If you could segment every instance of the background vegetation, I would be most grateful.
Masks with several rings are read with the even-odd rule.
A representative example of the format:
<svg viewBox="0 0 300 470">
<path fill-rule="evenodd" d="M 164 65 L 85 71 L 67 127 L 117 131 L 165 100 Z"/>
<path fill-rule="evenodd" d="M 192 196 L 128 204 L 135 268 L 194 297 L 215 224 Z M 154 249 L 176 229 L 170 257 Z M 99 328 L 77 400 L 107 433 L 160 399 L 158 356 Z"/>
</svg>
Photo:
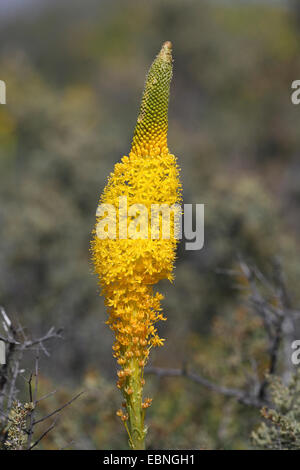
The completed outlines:
<svg viewBox="0 0 300 470">
<path fill-rule="evenodd" d="M 121 400 L 115 387 L 116 369 L 111 353 L 112 335 L 107 327 L 103 299 L 99 297 L 89 258 L 89 246 L 98 198 L 114 165 L 129 150 L 146 70 L 164 40 L 171 40 L 174 46 L 175 66 L 170 105 L 169 147 L 180 159 L 185 203 L 205 203 L 205 248 L 199 252 L 186 252 L 183 244 L 179 247 L 175 284 L 160 286 L 165 295 L 164 308 L 168 321 L 161 325 L 161 335 L 167 339 L 165 347 L 153 352 L 150 366 L 192 371 L 216 384 L 249 392 L 270 370 L 274 331 L 269 334 L 264 317 L 258 307 L 248 267 L 262 290 L 260 300 L 283 312 L 295 310 L 300 299 L 299 289 L 300 111 L 290 100 L 292 81 L 300 78 L 300 11 L 297 3 L 177 0 L 86 0 L 37 2 L 16 14 L 1 18 L 0 78 L 7 83 L 7 105 L 0 107 L 0 301 L 11 318 L 39 336 L 52 326 L 64 329 L 64 340 L 56 339 L 49 345 L 50 359 L 41 353 L 39 389 L 41 396 L 56 388 L 58 392 L 41 403 L 43 414 L 67 401 L 78 391 L 86 392 L 64 411 L 56 428 L 39 444 L 39 448 L 62 448 L 72 441 L 72 448 L 127 448 L 126 436 L 115 414 Z M 254 405 L 184 377 L 164 377 L 148 376 L 146 388 L 154 400 L 148 416 L 150 448 L 191 448 L 244 449 L 262 444 L 266 434 L 251 442 L 251 433 L 261 422 L 259 408 L 266 396 Z M 292 372 L 281 325 L 275 372 L 285 378 Z M 34 352 L 25 357 L 25 374 L 34 367 Z M 28 402 L 27 389 L 19 376 L 20 395 Z M 257 270 L 276 287 L 268 292 Z M 277 276 L 280 263 L 285 274 L 284 282 Z M 285 303 L 281 293 L 288 288 L 290 301 Z M 297 320 L 293 325 L 292 336 L 297 337 Z"/>
</svg>

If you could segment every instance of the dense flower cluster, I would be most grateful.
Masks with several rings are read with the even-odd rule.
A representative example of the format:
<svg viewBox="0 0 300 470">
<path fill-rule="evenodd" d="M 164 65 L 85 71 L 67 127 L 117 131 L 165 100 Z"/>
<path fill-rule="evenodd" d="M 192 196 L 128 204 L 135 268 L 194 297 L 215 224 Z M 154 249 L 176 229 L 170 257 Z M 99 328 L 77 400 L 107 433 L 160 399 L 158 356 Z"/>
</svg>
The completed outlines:
<svg viewBox="0 0 300 470">
<path fill-rule="evenodd" d="M 92 243 L 92 254 L 95 270 L 98 275 L 109 313 L 108 323 L 115 333 L 116 339 L 113 349 L 118 362 L 121 367 L 118 373 L 118 387 L 123 391 L 128 414 L 135 407 L 131 400 L 136 400 L 137 391 L 141 409 L 150 406 L 150 399 L 142 403 L 141 391 L 144 383 L 143 368 L 147 360 L 151 347 L 163 345 L 163 339 L 159 338 L 155 324 L 160 320 L 164 320 L 160 303 L 163 295 L 153 292 L 153 285 L 163 278 L 171 280 L 176 246 L 174 220 L 171 216 L 171 239 L 154 239 L 149 238 L 125 239 L 99 239 L 95 233 Z M 101 204 L 113 204 L 116 209 L 117 219 L 117 235 L 119 231 L 119 197 L 126 196 L 128 205 L 143 204 L 150 214 L 152 204 L 167 204 L 171 206 L 180 201 L 181 188 L 178 177 L 179 171 L 175 156 L 169 153 L 167 146 L 167 115 L 170 83 L 172 72 L 171 43 L 165 43 L 151 67 L 148 75 L 140 113 L 135 131 L 131 152 L 115 165 L 114 172 L 110 175 L 108 183 L 100 199 Z M 120 410 L 118 413 L 124 422 L 128 416 Z M 151 230 L 149 220 L 147 230 Z M 130 217 L 126 223 L 133 222 Z"/>
</svg>

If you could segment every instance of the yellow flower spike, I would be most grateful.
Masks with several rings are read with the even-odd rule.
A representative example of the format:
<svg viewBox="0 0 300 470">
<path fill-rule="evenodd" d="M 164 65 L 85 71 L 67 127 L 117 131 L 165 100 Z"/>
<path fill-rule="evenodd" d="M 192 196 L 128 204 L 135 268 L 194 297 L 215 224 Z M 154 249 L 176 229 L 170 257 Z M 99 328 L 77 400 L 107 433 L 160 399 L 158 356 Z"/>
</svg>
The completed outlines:
<svg viewBox="0 0 300 470">
<path fill-rule="evenodd" d="M 172 75 L 172 44 L 166 41 L 151 66 L 147 78 L 129 156 L 123 156 L 120 163 L 116 164 L 100 199 L 100 204 L 110 204 L 114 206 L 116 217 L 116 238 L 97 238 L 97 225 L 106 215 L 98 216 L 91 247 L 92 258 L 109 314 L 108 324 L 115 334 L 116 340 L 113 347 L 114 355 L 121 368 L 118 372 L 117 387 L 121 389 L 125 401 L 126 415 L 118 411 L 129 435 L 129 443 L 133 449 L 144 449 L 146 432 L 144 424 L 145 409 L 150 406 L 151 400 L 142 398 L 144 381 L 143 372 L 151 347 L 163 345 L 163 341 L 158 335 L 154 326 L 157 321 L 164 320 L 160 303 L 164 296 L 153 292 L 153 285 L 165 278 L 171 280 L 175 257 L 176 244 L 174 219 L 170 217 L 170 238 L 163 238 L 160 228 L 151 239 L 152 232 L 151 221 L 146 219 L 139 214 L 140 232 L 142 223 L 145 219 L 149 229 L 142 232 L 143 237 L 131 238 L 128 234 L 136 216 L 124 218 L 124 208 L 120 201 L 126 199 L 128 208 L 134 204 L 144 204 L 150 217 L 152 205 L 166 204 L 170 207 L 181 201 L 181 186 L 179 180 L 179 169 L 174 155 L 170 154 L 167 145 L 168 113 L 169 92 Z M 123 236 L 125 228 L 128 236 Z"/>
</svg>

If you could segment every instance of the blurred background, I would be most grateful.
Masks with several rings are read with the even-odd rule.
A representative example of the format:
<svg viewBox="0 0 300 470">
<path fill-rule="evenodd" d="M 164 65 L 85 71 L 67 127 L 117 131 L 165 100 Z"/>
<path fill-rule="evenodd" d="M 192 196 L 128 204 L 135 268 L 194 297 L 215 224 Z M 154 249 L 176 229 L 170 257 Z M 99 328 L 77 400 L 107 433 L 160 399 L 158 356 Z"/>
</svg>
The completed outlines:
<svg viewBox="0 0 300 470">
<path fill-rule="evenodd" d="M 274 258 L 280 261 L 295 305 L 299 302 L 300 108 L 291 103 L 291 82 L 300 78 L 300 3 L 279 1 L 115 0 L 56 1 L 2 0 L 0 6 L 0 77 L 7 85 L 7 105 L 0 105 L 0 303 L 11 317 L 37 335 L 53 326 L 64 329 L 64 338 L 50 347 L 51 357 L 41 361 L 41 387 L 46 390 L 59 389 L 53 400 L 60 402 L 77 390 L 87 390 L 65 414 L 56 430 L 43 442 L 43 448 L 57 448 L 74 439 L 73 448 L 127 448 L 127 438 L 115 414 L 121 398 L 115 386 L 116 368 L 111 351 L 113 336 L 105 323 L 106 314 L 90 261 L 89 246 L 98 198 L 115 163 L 129 151 L 147 69 L 164 41 L 172 40 L 174 49 L 174 67 L 169 116 L 169 148 L 178 157 L 182 172 L 184 203 L 205 203 L 205 247 L 198 252 L 184 250 L 183 244 L 179 246 L 175 283 L 158 286 L 165 296 L 163 304 L 168 321 L 159 327 L 166 346 L 152 352 L 151 365 L 163 367 L 189 367 L 215 382 L 229 386 L 245 386 L 254 354 L 262 374 L 264 370 L 264 350 L 263 329 L 253 318 L 245 305 L 245 294 L 224 271 L 238 269 L 238 260 L 242 257 L 271 277 Z M 154 399 L 148 414 L 149 448 L 250 448 L 250 432 L 260 420 L 259 412 L 183 378 L 160 378 L 148 376 L 145 393 Z"/>
</svg>

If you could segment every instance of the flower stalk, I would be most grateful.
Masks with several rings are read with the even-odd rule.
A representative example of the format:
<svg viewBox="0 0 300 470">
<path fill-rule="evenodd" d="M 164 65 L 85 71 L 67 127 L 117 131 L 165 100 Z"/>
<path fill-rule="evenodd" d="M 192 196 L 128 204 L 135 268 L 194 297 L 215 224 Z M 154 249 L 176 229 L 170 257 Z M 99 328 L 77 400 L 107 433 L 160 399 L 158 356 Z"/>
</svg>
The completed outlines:
<svg viewBox="0 0 300 470">
<path fill-rule="evenodd" d="M 144 237 L 141 233 L 134 237 L 99 238 L 95 228 L 92 243 L 92 257 L 109 315 L 107 323 L 114 332 L 116 340 L 113 346 L 113 354 L 119 366 L 117 387 L 121 390 L 124 399 L 122 408 L 116 412 L 128 431 L 130 448 L 138 450 L 145 449 L 146 428 L 144 423 L 145 411 L 151 404 L 151 398 L 143 399 L 144 375 L 144 368 L 148 360 L 150 349 L 157 346 L 162 346 L 164 341 L 157 333 L 156 323 L 164 319 L 160 303 L 163 296 L 153 290 L 153 286 L 162 279 L 168 278 L 171 282 L 177 242 L 175 221 L 170 218 L 170 236 L 165 240 L 160 229 L 157 237 Z M 117 233 L 121 233 L 121 216 L 120 198 L 126 197 L 129 205 L 138 204 L 146 208 L 149 213 L 153 204 L 172 206 L 181 201 L 181 186 L 179 180 L 179 169 L 174 155 L 170 154 L 167 146 L 168 108 L 170 85 L 172 74 L 172 44 L 166 41 L 151 66 L 147 77 L 140 110 L 129 155 L 122 158 L 121 162 L 117 163 L 100 198 L 100 204 L 109 204 L 115 207 Z M 127 223 L 128 234 L 131 222 L 137 222 L 141 216 L 138 212 L 135 217 L 129 217 Z M 106 216 L 102 214 L 97 219 L 97 224 L 102 223 Z M 147 222 L 148 235 L 151 231 L 151 223 Z"/>
</svg>

